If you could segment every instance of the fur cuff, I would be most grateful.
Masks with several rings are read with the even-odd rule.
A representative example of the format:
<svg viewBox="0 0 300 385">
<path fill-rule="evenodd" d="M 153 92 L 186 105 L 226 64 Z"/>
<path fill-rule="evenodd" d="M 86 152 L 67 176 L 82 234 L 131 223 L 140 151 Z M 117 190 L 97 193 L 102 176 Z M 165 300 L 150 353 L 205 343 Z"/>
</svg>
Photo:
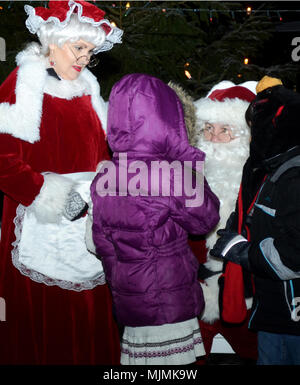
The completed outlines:
<svg viewBox="0 0 300 385">
<path fill-rule="evenodd" d="M 68 195 L 73 187 L 75 187 L 75 183 L 71 180 L 61 175 L 53 173 L 44 174 L 44 183 L 39 194 L 28 208 L 32 210 L 39 221 L 43 223 L 58 223 L 61 219 Z"/>
<path fill-rule="evenodd" d="M 88 251 L 96 255 L 97 255 L 96 251 L 96 247 L 93 240 L 92 228 L 93 222 L 93 204 L 91 199 L 88 203 L 88 213 L 87 217 L 86 224 L 85 241 L 86 245 Z"/>
<path fill-rule="evenodd" d="M 88 215 L 86 223 L 85 244 L 86 243 L 87 250 L 93 254 L 97 255 L 96 250 L 96 248 L 93 239 L 92 233 L 92 229 L 93 221 L 91 216 L 89 215 Z"/>
<path fill-rule="evenodd" d="M 205 307 L 204 311 L 201 316 L 201 320 L 207 323 L 212 324 L 216 321 L 220 319 L 219 304 L 219 289 L 218 280 L 221 274 L 217 274 L 207 279 L 204 283 L 200 283 L 203 293 L 205 303 Z"/>
</svg>

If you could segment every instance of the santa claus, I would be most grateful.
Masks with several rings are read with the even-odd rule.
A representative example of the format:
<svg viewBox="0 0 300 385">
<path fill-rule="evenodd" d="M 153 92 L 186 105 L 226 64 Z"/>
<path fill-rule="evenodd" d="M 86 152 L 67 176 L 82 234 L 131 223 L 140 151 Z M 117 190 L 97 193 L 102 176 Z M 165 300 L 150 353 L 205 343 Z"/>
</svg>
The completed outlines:
<svg viewBox="0 0 300 385">
<path fill-rule="evenodd" d="M 210 352 L 214 336 L 219 333 L 226 338 L 234 350 L 242 356 L 248 358 L 256 358 L 256 344 L 255 337 L 247 329 L 246 322 L 235 327 L 226 325 L 220 320 L 219 293 L 219 279 L 223 270 L 223 261 L 211 256 L 209 251 L 214 245 L 218 237 L 217 231 L 225 227 L 228 218 L 235 208 L 241 180 L 243 166 L 249 154 L 250 131 L 245 119 L 245 114 L 250 102 L 254 99 L 256 82 L 250 81 L 237 85 L 229 81 L 223 81 L 213 87 L 206 97 L 195 101 L 197 120 L 200 135 L 197 146 L 206 153 L 205 166 L 205 175 L 211 188 L 220 200 L 220 220 L 217 226 L 206 237 L 206 245 L 207 252 L 204 267 L 200 272 L 201 283 L 205 299 L 205 309 L 200 323 L 207 353 Z M 246 301 L 248 310 L 251 306 L 252 299 L 248 297 Z"/>
</svg>

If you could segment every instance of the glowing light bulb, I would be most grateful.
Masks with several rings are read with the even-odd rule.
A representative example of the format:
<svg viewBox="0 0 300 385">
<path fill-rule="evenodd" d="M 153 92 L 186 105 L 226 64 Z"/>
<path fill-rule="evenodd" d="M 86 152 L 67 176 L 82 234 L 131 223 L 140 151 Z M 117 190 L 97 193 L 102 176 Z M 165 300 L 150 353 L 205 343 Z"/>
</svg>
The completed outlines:
<svg viewBox="0 0 300 385">
<path fill-rule="evenodd" d="M 184 71 L 186 77 L 189 79 L 193 78 L 192 77 L 189 71 L 187 70 Z"/>
</svg>

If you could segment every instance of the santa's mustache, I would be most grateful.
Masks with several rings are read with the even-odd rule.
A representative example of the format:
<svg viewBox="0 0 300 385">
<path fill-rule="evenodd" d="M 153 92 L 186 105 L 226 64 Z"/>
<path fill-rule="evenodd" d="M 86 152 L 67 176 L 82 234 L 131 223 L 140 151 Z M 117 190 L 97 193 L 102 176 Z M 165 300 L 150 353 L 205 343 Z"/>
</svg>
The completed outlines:
<svg viewBox="0 0 300 385">
<path fill-rule="evenodd" d="M 230 142 L 224 143 L 221 142 L 199 141 L 198 146 L 199 149 L 206 153 L 206 161 L 222 161 L 230 159 L 235 159 L 238 161 L 239 158 L 245 158 L 245 156 L 248 156 L 249 150 L 249 142 L 248 138 L 244 138 L 238 137 Z"/>
</svg>

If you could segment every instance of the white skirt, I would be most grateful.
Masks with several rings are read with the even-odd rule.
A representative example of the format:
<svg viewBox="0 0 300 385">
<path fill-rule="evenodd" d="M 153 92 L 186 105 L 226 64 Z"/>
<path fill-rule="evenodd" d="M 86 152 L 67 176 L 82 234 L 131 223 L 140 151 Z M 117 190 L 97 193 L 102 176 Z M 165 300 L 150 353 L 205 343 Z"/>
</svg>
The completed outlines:
<svg viewBox="0 0 300 385">
<path fill-rule="evenodd" d="M 125 327 L 121 343 L 121 365 L 184 365 L 192 363 L 196 361 L 198 357 L 205 355 L 205 351 L 199 327 L 198 319 L 196 318 L 190 320 L 178 323 L 170 324 L 166 324 L 158 326 L 136 327 Z"/>
</svg>

